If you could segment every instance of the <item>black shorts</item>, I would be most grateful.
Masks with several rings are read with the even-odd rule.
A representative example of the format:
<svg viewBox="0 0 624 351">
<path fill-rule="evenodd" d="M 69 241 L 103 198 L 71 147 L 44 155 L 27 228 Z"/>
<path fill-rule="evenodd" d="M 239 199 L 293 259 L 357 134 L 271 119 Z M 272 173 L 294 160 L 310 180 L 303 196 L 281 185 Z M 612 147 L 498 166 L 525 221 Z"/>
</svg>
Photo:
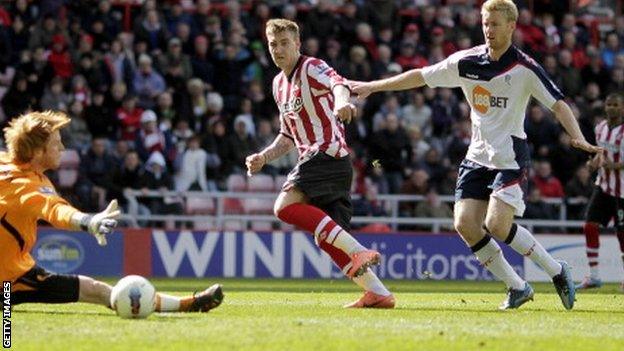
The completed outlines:
<svg viewBox="0 0 624 351">
<path fill-rule="evenodd" d="M 586 221 L 598 223 L 603 226 L 607 226 L 612 218 L 614 219 L 617 230 L 624 229 L 624 209 L 622 208 L 624 204 L 620 198 L 612 196 L 603 192 L 603 190 L 599 187 L 595 187 L 588 205 L 587 210 Z"/>
<path fill-rule="evenodd" d="M 456 201 L 463 199 L 467 199 L 488 200 L 492 192 L 514 184 L 518 184 L 523 192 L 527 193 L 527 180 L 525 168 L 515 169 L 492 169 L 488 168 L 469 160 L 464 159 L 460 165 L 456 187 L 455 197 Z"/>
<path fill-rule="evenodd" d="M 306 195 L 310 201 L 310 204 L 321 209 L 345 230 L 350 231 L 350 222 L 353 211 L 351 200 L 350 192 L 353 174 L 353 170 L 349 156 L 338 158 L 331 157 L 323 152 L 319 152 L 307 160 L 300 161 L 288 175 L 287 180 L 281 190 L 287 190 L 291 187 L 295 187 Z"/>
<path fill-rule="evenodd" d="M 34 265 L 34 267 L 12 283 L 11 299 L 13 304 L 28 303 L 62 303 L 77 302 L 79 298 L 79 279 L 77 275 L 68 275 L 51 273 L 40 267 Z"/>
</svg>

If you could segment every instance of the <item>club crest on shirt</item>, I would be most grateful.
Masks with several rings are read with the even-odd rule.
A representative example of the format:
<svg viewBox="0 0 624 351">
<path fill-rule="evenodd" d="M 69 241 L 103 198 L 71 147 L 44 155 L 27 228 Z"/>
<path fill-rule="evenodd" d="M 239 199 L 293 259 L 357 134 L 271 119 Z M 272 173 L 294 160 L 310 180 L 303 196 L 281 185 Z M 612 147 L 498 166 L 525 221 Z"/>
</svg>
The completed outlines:
<svg viewBox="0 0 624 351">
<path fill-rule="evenodd" d="M 54 195 L 56 194 L 55 190 L 51 187 L 45 186 L 43 186 L 39 188 L 39 192 L 43 194 Z"/>
</svg>

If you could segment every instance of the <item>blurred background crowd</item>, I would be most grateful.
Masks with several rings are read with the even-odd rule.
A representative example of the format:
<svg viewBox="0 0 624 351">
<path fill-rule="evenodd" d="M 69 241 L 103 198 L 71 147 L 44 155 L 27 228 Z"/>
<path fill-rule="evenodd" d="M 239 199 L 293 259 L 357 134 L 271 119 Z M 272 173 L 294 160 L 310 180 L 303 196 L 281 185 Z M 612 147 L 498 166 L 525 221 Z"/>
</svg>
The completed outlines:
<svg viewBox="0 0 624 351">
<path fill-rule="evenodd" d="M 303 54 L 322 58 L 348 80 L 373 80 L 438 62 L 454 52 L 483 43 L 478 0 L 266 1 L 52 1 L 4 0 L 0 2 L 0 126 L 29 109 L 65 110 L 73 120 L 61 135 L 67 148 L 76 151 L 64 161 L 78 171 L 73 179 L 61 170 L 50 175 L 81 209 L 96 211 L 111 198 L 123 198 L 124 189 L 229 190 L 230 175 L 244 175 L 244 157 L 269 145 L 279 130 L 278 114 L 271 92 L 271 79 L 278 72 L 267 51 L 263 29 L 267 20 L 278 16 L 299 22 Z M 378 194 L 416 194 L 426 196 L 422 203 L 403 203 L 400 213 L 405 216 L 451 216 L 450 206 L 439 201 L 438 195 L 453 195 L 458 165 L 466 152 L 472 132 L 468 106 L 460 89 L 424 89 L 376 95 L 359 104 L 358 115 L 346 128 L 355 171 L 353 191 L 363 196 L 355 204 L 356 215 L 383 215 L 385 210 L 375 199 Z M 513 44 L 539 61 L 568 99 L 587 139 L 594 142 L 593 126 L 604 117 L 603 101 L 607 93 L 624 91 L 624 20 L 620 3 L 614 0 L 581 1 L 519 0 L 520 14 Z M 526 131 L 534 160 L 525 218 L 555 218 L 559 215 L 543 198 L 588 199 L 592 189 L 592 176 L 585 166 L 587 155 L 570 148 L 570 140 L 547 109 L 533 101 L 526 113 Z M 263 172 L 274 178 L 285 175 L 297 161 L 295 152 L 266 166 Z M 165 199 L 146 201 L 142 204 L 154 213 L 183 213 L 182 203 Z M 581 217 L 583 204 L 569 207 L 568 218 Z"/>
</svg>

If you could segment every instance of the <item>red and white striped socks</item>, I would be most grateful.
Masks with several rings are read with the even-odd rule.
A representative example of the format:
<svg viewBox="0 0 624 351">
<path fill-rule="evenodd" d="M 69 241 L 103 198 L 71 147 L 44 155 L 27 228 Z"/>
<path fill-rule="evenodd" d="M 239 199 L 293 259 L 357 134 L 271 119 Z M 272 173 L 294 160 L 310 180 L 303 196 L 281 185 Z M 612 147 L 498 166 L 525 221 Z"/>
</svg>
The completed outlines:
<svg viewBox="0 0 624 351">
<path fill-rule="evenodd" d="M 312 233 L 318 246 L 330 256 L 335 264 L 346 274 L 351 267 L 351 255 L 357 252 L 367 250 L 357 240 L 341 227 L 324 212 L 318 208 L 307 204 L 296 203 L 284 207 L 278 214 L 278 218 L 285 222 L 299 227 Z M 364 274 L 352 280 L 366 291 L 371 291 L 379 295 L 387 296 L 391 294 L 371 269 L 368 269 Z"/>
<path fill-rule="evenodd" d="M 599 224 L 592 222 L 587 222 L 584 226 L 584 232 L 586 240 L 586 252 L 587 258 L 589 263 L 590 275 L 593 278 L 599 279 L 599 249 L 600 245 L 599 240 Z"/>
</svg>

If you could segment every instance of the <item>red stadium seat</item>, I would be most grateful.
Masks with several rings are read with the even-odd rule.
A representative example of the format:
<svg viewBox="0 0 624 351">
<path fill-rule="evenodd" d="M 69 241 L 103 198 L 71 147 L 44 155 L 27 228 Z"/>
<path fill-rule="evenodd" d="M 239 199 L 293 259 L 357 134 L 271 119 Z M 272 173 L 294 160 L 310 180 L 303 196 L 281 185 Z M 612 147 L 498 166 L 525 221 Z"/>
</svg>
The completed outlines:
<svg viewBox="0 0 624 351">
<path fill-rule="evenodd" d="M 244 226 L 242 221 L 236 220 L 228 220 L 223 222 L 223 230 L 235 230 L 237 231 L 242 230 L 247 230 Z"/>
<path fill-rule="evenodd" d="M 252 221 L 251 223 L 251 227 L 250 229 L 254 231 L 273 231 L 272 222 L 268 221 Z"/>
<path fill-rule="evenodd" d="M 264 174 L 256 174 L 249 178 L 248 185 L 248 191 L 266 192 L 272 192 L 275 187 L 273 178 L 271 176 Z"/>
<path fill-rule="evenodd" d="M 244 211 L 244 209 L 240 199 L 226 198 L 225 198 L 223 204 L 224 202 L 224 206 L 223 213 L 226 214 L 242 214 Z"/>
<path fill-rule="evenodd" d="M 280 191 L 283 185 L 286 181 L 287 180 L 287 176 L 279 175 L 278 177 L 277 175 L 274 181 L 275 190 L 278 191 Z"/>
<path fill-rule="evenodd" d="M 209 230 L 214 229 L 214 221 L 207 219 L 195 219 L 192 221 L 193 225 L 193 229 L 198 230 Z"/>
<path fill-rule="evenodd" d="M 249 214 L 273 214 L 273 200 L 269 199 L 244 199 L 242 204 L 244 211 L 244 213 Z"/>
<path fill-rule="evenodd" d="M 186 200 L 186 213 L 191 215 L 196 214 L 215 214 L 215 207 L 214 200 L 210 198 L 204 197 L 197 197 L 189 196 Z"/>
<path fill-rule="evenodd" d="M 237 192 L 246 191 L 247 187 L 247 185 L 246 180 L 244 176 L 239 174 L 231 174 L 227 179 L 226 183 L 227 189 L 228 191 Z"/>
<path fill-rule="evenodd" d="M 297 228 L 291 224 L 280 221 L 280 230 L 285 231 L 292 231 L 297 230 Z"/>
</svg>

